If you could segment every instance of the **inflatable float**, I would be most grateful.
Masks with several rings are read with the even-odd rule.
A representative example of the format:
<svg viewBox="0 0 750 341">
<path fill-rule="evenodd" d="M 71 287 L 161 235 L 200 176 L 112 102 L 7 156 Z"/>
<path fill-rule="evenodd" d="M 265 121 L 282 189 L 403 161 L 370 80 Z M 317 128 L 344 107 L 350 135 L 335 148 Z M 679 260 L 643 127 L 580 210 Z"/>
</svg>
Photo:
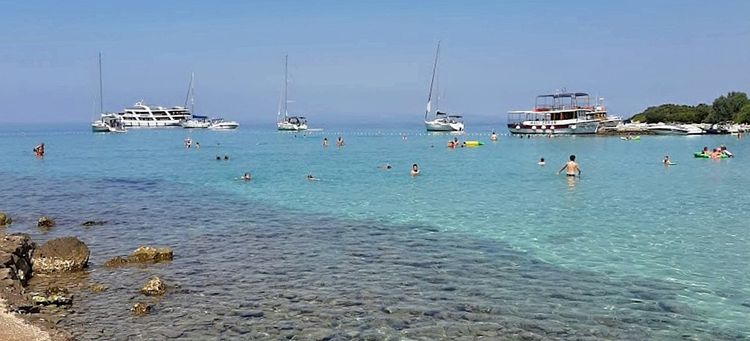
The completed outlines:
<svg viewBox="0 0 750 341">
<path fill-rule="evenodd" d="M 480 146 L 484 144 L 485 143 L 475 140 L 464 141 L 465 146 L 469 147 Z"/>
<path fill-rule="evenodd" d="M 694 155 L 695 158 L 710 158 L 712 157 L 708 154 L 705 154 L 701 152 L 695 152 Z M 722 154 L 718 157 L 722 159 L 726 158 L 729 158 L 729 156 L 725 154 Z"/>
</svg>

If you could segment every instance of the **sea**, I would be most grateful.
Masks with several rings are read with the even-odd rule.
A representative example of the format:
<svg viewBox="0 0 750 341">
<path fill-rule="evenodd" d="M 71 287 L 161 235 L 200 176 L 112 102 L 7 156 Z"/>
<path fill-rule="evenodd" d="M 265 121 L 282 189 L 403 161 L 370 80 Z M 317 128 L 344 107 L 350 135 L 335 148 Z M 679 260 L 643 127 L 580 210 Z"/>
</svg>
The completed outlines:
<svg viewBox="0 0 750 341">
<path fill-rule="evenodd" d="M 485 144 L 472 148 L 445 148 L 451 134 L 427 134 L 418 126 L 402 128 L 331 128 L 297 134 L 242 127 L 234 131 L 132 129 L 124 134 L 94 134 L 84 125 L 0 127 L 0 208 L 15 220 L 5 233 L 28 233 L 37 243 L 63 236 L 76 236 L 87 244 L 91 252 L 89 269 L 77 280 L 74 303 L 58 324 L 80 340 L 478 340 L 735 340 L 750 339 L 750 223 L 748 219 L 750 142 L 733 136 L 642 136 L 640 141 L 598 136 L 514 137 L 498 126 L 499 141 L 490 141 L 491 126 L 470 128 L 459 140 L 479 140 Z M 173 248 L 173 262 L 109 269 L 102 264 L 112 257 L 128 254 L 141 245 Z M 138 291 L 152 275 L 161 277 L 169 287 L 162 298 L 143 297 Z M 725 144 L 737 157 L 718 160 L 693 158 L 693 152 Z M 576 154 L 583 176 L 573 179 L 557 173 L 571 154 Z M 154 310 L 138 318 L 128 311 L 135 302 L 149 302 Z M 41 215 L 51 216 L 58 224 L 47 232 L 34 226 Z M 40 141 L 46 144 L 46 156 L 36 159 L 31 151 Z M 95 282 L 109 288 L 98 294 L 84 288 Z M 107 221 L 103 226 L 81 227 L 88 220 Z M 422 168 L 420 177 L 408 174 L 413 163 Z M 669 155 L 675 165 L 663 166 L 663 156 Z M 245 172 L 253 174 L 251 182 L 238 179 Z M 338 136 L 345 140 L 343 148 L 334 146 Z M 194 147 L 183 145 L 188 136 Z M 324 136 L 331 146 L 322 147 Z"/>
</svg>

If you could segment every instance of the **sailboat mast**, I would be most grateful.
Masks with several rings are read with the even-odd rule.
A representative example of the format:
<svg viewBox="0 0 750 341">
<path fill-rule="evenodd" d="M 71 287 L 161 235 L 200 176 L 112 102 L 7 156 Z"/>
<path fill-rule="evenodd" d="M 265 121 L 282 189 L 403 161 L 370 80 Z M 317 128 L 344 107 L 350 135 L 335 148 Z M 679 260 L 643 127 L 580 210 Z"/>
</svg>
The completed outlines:
<svg viewBox="0 0 750 341">
<path fill-rule="evenodd" d="M 100 103 L 100 113 L 104 113 L 103 106 L 103 91 L 102 70 L 102 63 L 101 52 L 99 52 L 99 91 L 100 99 L 99 97 Z"/>
<path fill-rule="evenodd" d="M 194 88 L 194 72 L 191 72 L 191 77 L 184 105 L 185 108 L 188 108 L 189 103 L 190 105 L 191 113 L 192 113 L 194 102 L 193 94 Z"/>
<path fill-rule="evenodd" d="M 288 106 L 288 55 L 285 55 L 285 65 L 284 86 L 284 98 L 283 105 L 284 117 L 286 121 L 286 119 L 288 115 L 287 104 Z"/>
<path fill-rule="evenodd" d="M 427 120 L 428 115 L 431 110 L 431 103 L 434 83 L 435 83 L 436 70 L 438 62 L 440 46 L 440 41 L 438 41 L 435 58 L 433 68 L 428 97 L 427 105 L 425 115 L 425 120 Z"/>
</svg>

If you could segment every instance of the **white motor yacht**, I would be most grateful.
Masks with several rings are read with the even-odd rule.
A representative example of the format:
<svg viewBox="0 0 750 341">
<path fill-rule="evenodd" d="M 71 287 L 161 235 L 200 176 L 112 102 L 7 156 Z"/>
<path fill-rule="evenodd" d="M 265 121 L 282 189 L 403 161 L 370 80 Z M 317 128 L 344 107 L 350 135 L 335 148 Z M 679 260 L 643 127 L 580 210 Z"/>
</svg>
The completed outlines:
<svg viewBox="0 0 750 341">
<path fill-rule="evenodd" d="M 704 130 L 700 128 L 694 126 L 688 125 L 675 125 L 659 123 L 661 124 L 651 125 L 646 130 L 657 135 L 697 135 L 704 134 Z"/>
<path fill-rule="evenodd" d="M 193 115 L 191 119 L 181 122 L 181 127 L 188 129 L 196 129 L 209 128 L 212 124 L 211 120 L 209 120 L 207 116 L 201 116 Z"/>
<path fill-rule="evenodd" d="M 235 129 L 239 127 L 238 123 L 234 121 L 226 121 L 222 119 L 216 119 L 211 121 L 211 123 L 208 129 L 217 130 L 228 130 Z"/>
</svg>

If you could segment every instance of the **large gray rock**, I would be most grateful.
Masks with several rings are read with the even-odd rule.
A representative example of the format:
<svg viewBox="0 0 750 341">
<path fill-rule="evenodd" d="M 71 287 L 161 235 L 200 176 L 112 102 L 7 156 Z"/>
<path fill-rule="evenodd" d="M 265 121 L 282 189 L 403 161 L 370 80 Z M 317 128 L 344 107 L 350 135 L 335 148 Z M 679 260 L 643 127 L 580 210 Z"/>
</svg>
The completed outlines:
<svg viewBox="0 0 750 341">
<path fill-rule="evenodd" d="M 34 273 L 45 273 L 66 272 L 79 271 L 85 268 L 88 264 L 90 252 L 87 246 L 81 241 L 74 237 L 64 237 L 51 240 L 45 243 L 34 252 L 32 260 L 32 268 Z"/>
<path fill-rule="evenodd" d="M 27 235 L 19 234 L 5 235 L 0 233 L 0 280 L 7 284 L 11 281 L 18 281 L 20 285 L 25 285 L 32 274 L 30 260 L 31 262 L 31 256 L 36 245 L 33 243 Z"/>
</svg>

